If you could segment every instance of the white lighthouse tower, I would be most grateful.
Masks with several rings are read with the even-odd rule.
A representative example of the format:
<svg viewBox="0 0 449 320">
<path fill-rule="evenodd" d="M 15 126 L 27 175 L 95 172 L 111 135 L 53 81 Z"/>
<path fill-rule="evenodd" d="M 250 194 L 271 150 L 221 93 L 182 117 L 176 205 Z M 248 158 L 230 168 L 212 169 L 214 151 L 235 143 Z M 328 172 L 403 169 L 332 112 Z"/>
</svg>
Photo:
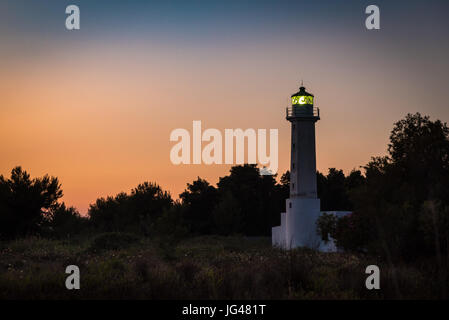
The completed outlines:
<svg viewBox="0 0 449 320">
<path fill-rule="evenodd" d="M 306 91 L 302 85 L 298 92 L 291 96 L 292 105 L 286 108 L 286 119 L 291 122 L 291 156 L 290 179 L 290 198 L 286 200 L 286 212 L 281 214 L 281 226 L 272 228 L 272 241 L 273 245 L 285 248 L 306 247 L 318 249 L 320 247 L 321 239 L 317 233 L 316 222 L 320 214 L 320 201 L 317 197 L 316 164 L 315 135 L 315 124 L 320 118 L 319 109 L 314 107 L 314 96 Z"/>
</svg>

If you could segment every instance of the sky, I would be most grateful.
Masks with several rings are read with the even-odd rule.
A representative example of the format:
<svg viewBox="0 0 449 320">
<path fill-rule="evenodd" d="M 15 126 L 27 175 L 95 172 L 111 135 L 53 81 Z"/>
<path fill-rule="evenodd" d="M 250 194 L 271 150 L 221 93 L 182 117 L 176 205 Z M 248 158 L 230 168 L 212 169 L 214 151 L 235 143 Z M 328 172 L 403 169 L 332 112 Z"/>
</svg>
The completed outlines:
<svg viewBox="0 0 449 320">
<path fill-rule="evenodd" d="M 47 174 L 59 177 L 64 193 L 63 201 L 84 213 L 97 198 L 129 191 L 143 181 L 155 181 L 176 198 L 198 175 L 213 184 L 229 172 L 230 165 L 173 165 L 170 160 L 170 151 L 175 143 L 169 140 L 171 130 L 183 128 L 192 133 L 192 122 L 200 119 L 204 128 L 279 129 L 279 173 L 285 172 L 290 166 L 290 124 L 285 118 L 285 110 L 291 94 L 297 91 L 302 79 L 307 90 L 315 95 L 315 106 L 320 107 L 321 119 L 316 125 L 317 169 L 325 173 L 332 166 L 348 172 L 366 164 L 372 156 L 385 155 L 392 125 L 409 113 L 419 112 L 445 122 L 449 121 L 449 19 L 449 1 L 169 1 L 46 1 L 0 0 L 0 173 L 8 177 L 13 167 L 20 165 L 34 177 Z M 69 31 L 65 29 L 65 7 L 71 4 L 79 5 L 81 13 L 81 30 Z M 367 30 L 365 8 L 374 3 L 380 8 L 380 30 Z"/>
</svg>

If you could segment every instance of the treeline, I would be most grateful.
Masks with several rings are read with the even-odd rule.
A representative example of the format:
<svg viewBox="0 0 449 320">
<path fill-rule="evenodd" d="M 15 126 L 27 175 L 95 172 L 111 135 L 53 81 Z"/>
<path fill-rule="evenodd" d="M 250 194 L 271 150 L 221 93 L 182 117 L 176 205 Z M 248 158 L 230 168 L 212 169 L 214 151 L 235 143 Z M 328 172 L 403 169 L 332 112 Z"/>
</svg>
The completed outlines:
<svg viewBox="0 0 449 320">
<path fill-rule="evenodd" d="M 184 237 L 190 235 L 217 234 L 223 235 L 238 234 L 250 236 L 271 236 L 271 226 L 280 225 L 280 212 L 285 212 L 285 200 L 289 195 L 289 172 L 284 173 L 281 177 L 260 175 L 256 165 L 233 166 L 228 175 L 220 178 L 216 186 L 199 177 L 190 183 L 176 201 L 156 183 L 142 183 L 128 193 L 121 193 L 105 198 L 100 198 L 89 208 L 87 217 L 83 217 L 73 208 L 67 207 L 59 201 L 62 196 L 61 186 L 57 178 L 47 176 L 31 179 L 29 174 L 20 167 L 13 168 L 10 179 L 0 176 L 0 237 L 8 239 L 38 234 L 42 236 L 64 238 L 83 233 L 124 232 L 148 236 Z M 318 230 L 325 240 L 331 235 L 340 247 L 350 251 L 366 252 L 391 258 L 433 255 L 449 257 L 449 128 L 439 120 L 434 121 L 417 113 L 395 123 L 391 133 L 387 156 L 374 158 L 361 170 L 354 170 L 346 176 L 343 171 L 331 168 L 327 174 L 317 173 L 318 196 L 321 200 L 321 211 L 346 210 L 354 213 L 338 220 L 334 216 L 324 215 L 318 222 Z"/>
<path fill-rule="evenodd" d="M 288 173 L 278 183 L 274 176 L 261 176 L 256 165 L 233 166 L 228 176 L 220 178 L 216 187 L 198 177 L 193 183 L 188 183 L 185 191 L 179 195 L 179 200 L 174 201 L 170 194 L 155 183 L 147 182 L 140 184 L 129 193 L 120 193 L 116 195 L 97 199 L 95 203 L 91 204 L 86 217 L 81 216 L 76 209 L 58 201 L 62 196 L 61 186 L 57 178 L 47 176 L 31 179 L 29 174 L 20 167 L 13 168 L 10 179 L 0 175 L 0 235 L 4 240 L 31 235 L 36 235 L 63 238 L 83 233 L 122 232 L 139 234 L 145 236 L 160 235 L 181 236 L 190 235 L 219 234 L 223 235 L 238 234 L 255 236 L 270 235 L 272 224 L 276 223 L 280 212 L 285 206 L 285 200 L 288 196 Z"/>
<path fill-rule="evenodd" d="M 285 211 L 285 200 L 289 195 L 289 172 L 284 173 L 277 182 L 276 176 L 261 175 L 256 165 L 232 166 L 229 175 L 220 178 L 216 187 L 200 177 L 188 184 L 186 188 L 179 196 L 179 200 L 174 201 L 169 193 L 156 184 L 147 182 L 140 184 L 129 193 L 120 193 L 116 195 L 97 199 L 95 203 L 91 204 L 86 217 L 81 216 L 77 210 L 57 201 L 63 196 L 59 179 L 47 176 L 31 179 L 29 174 L 20 167 L 13 168 L 10 179 L 0 176 L 0 237 L 8 239 L 32 235 L 48 237 L 64 238 L 83 233 L 122 232 L 138 234 L 144 236 L 175 236 L 215 234 L 223 235 L 238 234 L 250 236 L 271 236 L 271 226 L 280 225 L 280 212 Z M 346 178 L 342 170 L 330 169 L 326 176 L 318 172 L 318 188 L 324 210 L 352 210 L 352 204 L 349 198 L 349 190 L 363 182 L 364 178 L 359 171 L 353 171 Z"/>
</svg>

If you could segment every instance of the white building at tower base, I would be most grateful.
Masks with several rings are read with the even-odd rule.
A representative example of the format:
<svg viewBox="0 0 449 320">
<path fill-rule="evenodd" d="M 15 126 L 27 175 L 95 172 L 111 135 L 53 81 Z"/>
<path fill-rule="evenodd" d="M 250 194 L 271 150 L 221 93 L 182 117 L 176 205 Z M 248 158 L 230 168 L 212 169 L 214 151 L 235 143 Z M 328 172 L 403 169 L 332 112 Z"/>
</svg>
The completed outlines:
<svg viewBox="0 0 449 320">
<path fill-rule="evenodd" d="M 349 211 L 319 211 L 319 199 L 286 199 L 286 212 L 281 213 L 281 225 L 272 228 L 272 246 L 287 250 L 299 247 L 308 247 L 323 252 L 335 252 L 340 251 L 336 246 L 333 238 L 329 236 L 329 241 L 325 242 L 317 232 L 317 220 L 321 214 L 325 213 L 334 215 L 338 218 L 353 213 Z"/>
</svg>

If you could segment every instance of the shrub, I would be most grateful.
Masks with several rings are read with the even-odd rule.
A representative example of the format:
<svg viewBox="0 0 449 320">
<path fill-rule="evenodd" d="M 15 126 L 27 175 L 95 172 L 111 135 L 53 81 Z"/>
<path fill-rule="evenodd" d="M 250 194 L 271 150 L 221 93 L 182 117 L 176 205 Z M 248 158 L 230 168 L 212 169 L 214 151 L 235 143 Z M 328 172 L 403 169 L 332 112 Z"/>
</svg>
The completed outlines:
<svg viewBox="0 0 449 320">
<path fill-rule="evenodd" d="M 134 244 L 140 243 L 140 238 L 132 234 L 111 232 L 113 233 L 104 233 L 97 236 L 93 239 L 89 249 L 94 252 L 99 252 L 107 250 L 117 250 L 127 248 Z"/>
<path fill-rule="evenodd" d="M 335 215 L 333 214 L 329 214 L 325 212 L 318 218 L 316 223 L 317 225 L 317 230 L 323 241 L 327 242 L 330 240 L 329 237 L 330 235 L 334 234 L 337 223 L 337 219 Z"/>
</svg>

